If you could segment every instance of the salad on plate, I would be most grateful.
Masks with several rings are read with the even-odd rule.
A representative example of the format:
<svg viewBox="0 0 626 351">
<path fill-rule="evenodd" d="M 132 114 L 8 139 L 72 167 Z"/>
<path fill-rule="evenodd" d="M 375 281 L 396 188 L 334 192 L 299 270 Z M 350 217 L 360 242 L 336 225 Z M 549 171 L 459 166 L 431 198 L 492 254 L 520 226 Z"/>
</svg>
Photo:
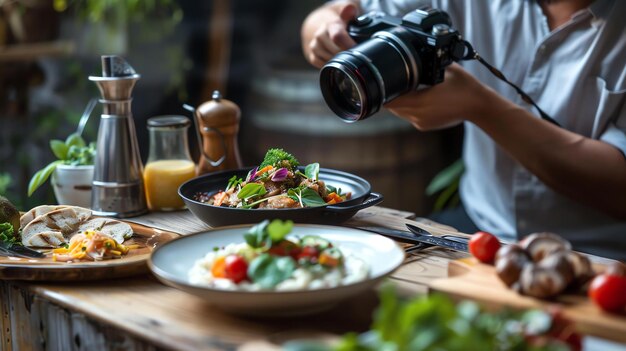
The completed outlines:
<svg viewBox="0 0 626 351">
<path fill-rule="evenodd" d="M 293 221 L 266 220 L 252 227 L 244 236 L 245 242 L 228 244 L 224 247 L 216 247 L 194 263 L 188 274 L 189 282 L 194 285 L 227 290 L 250 291 L 286 291 L 331 288 L 355 283 L 368 279 L 370 270 L 367 263 L 336 246 L 331 242 L 317 235 L 295 236 L 288 236 L 293 228 Z"/>
</svg>

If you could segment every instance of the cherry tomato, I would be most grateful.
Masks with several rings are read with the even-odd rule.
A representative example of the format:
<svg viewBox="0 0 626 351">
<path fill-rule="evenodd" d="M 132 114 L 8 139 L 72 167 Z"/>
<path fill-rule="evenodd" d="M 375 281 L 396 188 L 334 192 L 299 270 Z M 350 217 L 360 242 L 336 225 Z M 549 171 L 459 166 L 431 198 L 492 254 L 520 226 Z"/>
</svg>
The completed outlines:
<svg viewBox="0 0 626 351">
<path fill-rule="evenodd" d="M 497 252 L 501 245 L 497 237 L 492 234 L 483 231 L 479 231 L 473 235 L 469 241 L 469 249 L 470 253 L 480 261 L 486 263 L 491 263 L 494 259 Z"/>
<path fill-rule="evenodd" d="M 247 273 L 248 265 L 244 258 L 238 255 L 228 255 L 225 259 L 225 273 L 227 278 L 238 284 L 240 282 L 247 279 Z"/>
<path fill-rule="evenodd" d="M 604 310 L 611 312 L 616 312 L 623 311 L 626 307 L 626 277 L 612 274 L 608 274 L 604 273 L 596 276 L 592 281 L 589 288 L 588 294 L 594 303 Z"/>
<path fill-rule="evenodd" d="M 283 240 L 278 243 L 273 245 L 268 251 L 269 254 L 277 256 L 290 256 L 296 260 L 301 251 L 301 248 L 295 243 L 291 241 L 287 240 Z"/>
</svg>

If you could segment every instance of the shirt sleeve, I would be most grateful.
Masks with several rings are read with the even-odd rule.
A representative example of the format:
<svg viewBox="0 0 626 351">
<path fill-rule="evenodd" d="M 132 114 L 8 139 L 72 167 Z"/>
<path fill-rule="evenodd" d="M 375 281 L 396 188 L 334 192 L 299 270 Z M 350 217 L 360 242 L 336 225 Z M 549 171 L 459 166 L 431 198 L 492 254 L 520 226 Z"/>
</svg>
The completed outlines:
<svg viewBox="0 0 626 351">
<path fill-rule="evenodd" d="M 433 6 L 433 0 L 394 0 L 390 1 L 380 0 L 361 0 L 361 6 L 364 12 L 377 11 L 381 11 L 391 16 L 400 17 L 409 12 L 425 5 Z"/>
<path fill-rule="evenodd" d="M 626 158 L 626 92 L 623 92 L 624 99 L 622 99 L 622 106 L 618 115 L 615 121 L 610 123 L 605 131 L 600 136 L 600 140 L 608 143 L 618 148 L 624 155 Z"/>
</svg>

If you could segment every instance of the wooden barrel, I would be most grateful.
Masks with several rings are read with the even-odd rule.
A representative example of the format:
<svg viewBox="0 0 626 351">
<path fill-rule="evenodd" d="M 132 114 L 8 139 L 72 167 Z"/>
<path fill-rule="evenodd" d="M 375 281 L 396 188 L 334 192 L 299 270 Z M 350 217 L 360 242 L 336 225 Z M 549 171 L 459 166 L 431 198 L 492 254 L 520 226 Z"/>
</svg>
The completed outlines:
<svg viewBox="0 0 626 351">
<path fill-rule="evenodd" d="M 253 138 L 254 150 L 246 150 L 254 155 L 253 163 L 261 161 L 267 148 L 281 147 L 295 155 L 304 164 L 319 162 L 321 167 L 337 169 L 359 175 L 371 183 L 373 191 L 381 193 L 385 196 L 383 206 L 415 212 L 421 216 L 431 210 L 431 202 L 424 196 L 424 191 L 431 178 L 442 165 L 440 133 L 422 133 L 414 129 L 409 123 L 386 112 L 382 111 L 366 120 L 350 124 L 344 122 L 329 109 L 322 98 L 317 70 L 291 70 L 271 69 L 252 81 L 251 101 L 248 105 L 249 111 L 243 111 L 242 121 L 249 118 L 248 124 L 252 125 L 245 138 Z"/>
</svg>

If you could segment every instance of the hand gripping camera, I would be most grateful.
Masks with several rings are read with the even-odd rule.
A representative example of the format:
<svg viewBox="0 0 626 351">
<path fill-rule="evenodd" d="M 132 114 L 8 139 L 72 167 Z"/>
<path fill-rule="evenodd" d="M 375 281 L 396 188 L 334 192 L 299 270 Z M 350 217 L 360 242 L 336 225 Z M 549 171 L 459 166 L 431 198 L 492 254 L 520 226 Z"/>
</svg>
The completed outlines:
<svg viewBox="0 0 626 351">
<path fill-rule="evenodd" d="M 460 34 L 451 27 L 451 20 L 447 13 L 434 9 L 419 9 L 409 13 L 400 19 L 378 12 L 368 13 L 357 18 L 348 28 L 348 33 L 359 45 L 338 54 L 323 67 L 320 74 L 320 83 L 323 96 L 330 109 L 347 122 L 354 122 L 369 117 L 375 113 L 386 103 L 401 95 L 417 88 L 419 84 L 434 85 L 443 81 L 445 67 L 464 58 L 468 49 Z"/>
</svg>

